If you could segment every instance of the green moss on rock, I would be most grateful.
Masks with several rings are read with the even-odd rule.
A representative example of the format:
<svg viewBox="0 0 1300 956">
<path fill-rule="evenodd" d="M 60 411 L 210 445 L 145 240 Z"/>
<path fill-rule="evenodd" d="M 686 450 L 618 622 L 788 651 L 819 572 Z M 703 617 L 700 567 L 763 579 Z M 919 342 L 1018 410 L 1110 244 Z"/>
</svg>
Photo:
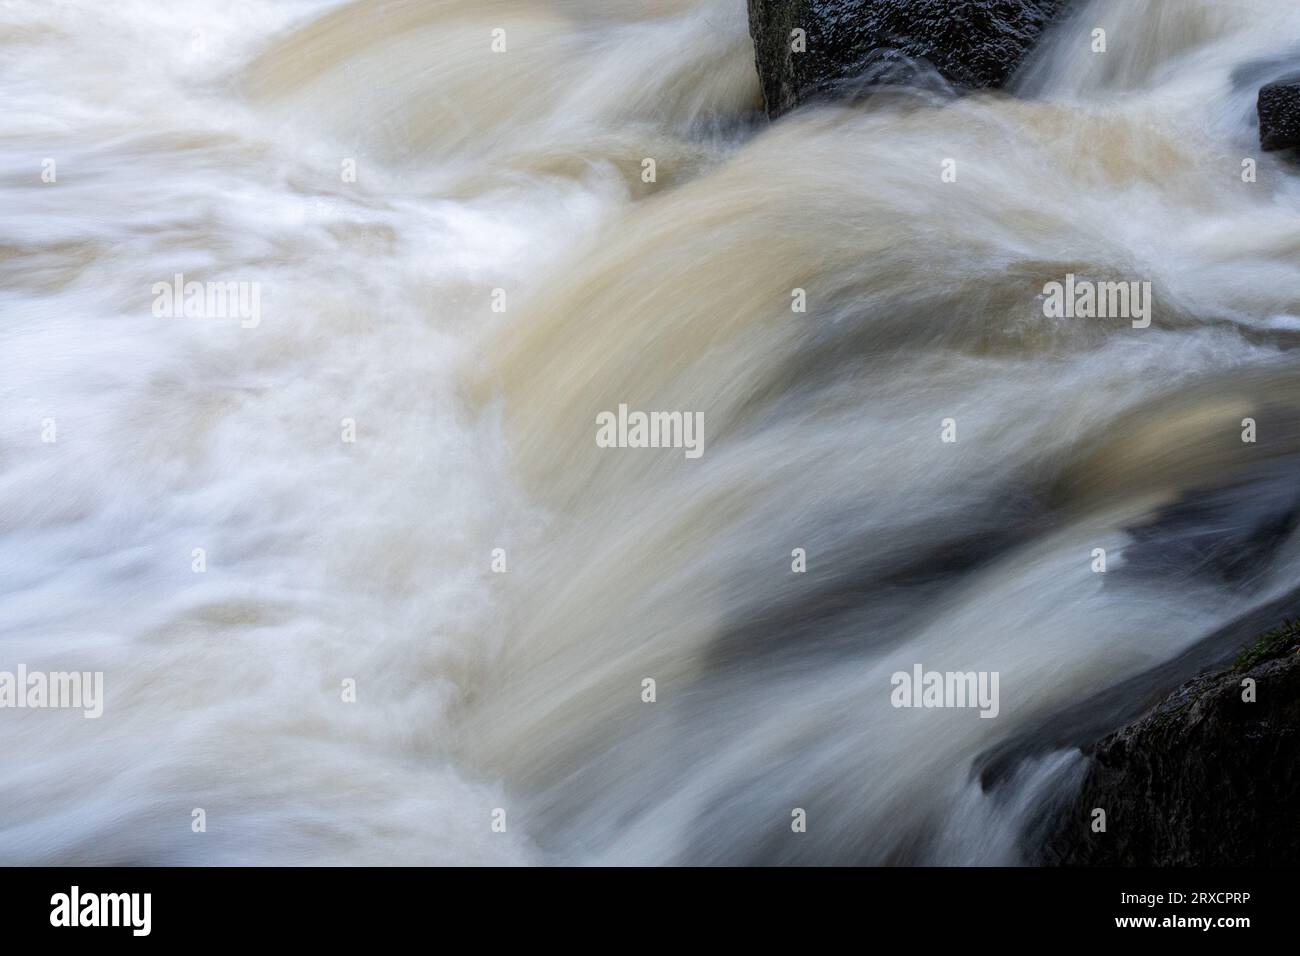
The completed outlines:
<svg viewBox="0 0 1300 956">
<path fill-rule="evenodd" d="M 1233 672 L 1238 673 L 1248 670 L 1263 662 L 1300 652 L 1300 619 L 1286 622 L 1281 626 L 1262 635 L 1256 642 L 1245 649 L 1234 659 Z"/>
</svg>

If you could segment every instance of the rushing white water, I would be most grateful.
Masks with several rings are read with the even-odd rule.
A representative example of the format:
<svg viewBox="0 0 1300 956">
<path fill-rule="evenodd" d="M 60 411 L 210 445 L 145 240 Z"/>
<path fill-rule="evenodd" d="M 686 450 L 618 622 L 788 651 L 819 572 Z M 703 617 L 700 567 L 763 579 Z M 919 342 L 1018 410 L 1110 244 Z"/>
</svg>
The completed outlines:
<svg viewBox="0 0 1300 956">
<path fill-rule="evenodd" d="M 1294 588 L 1300 561 L 1290 477 L 1300 452 L 1300 373 L 1288 356 L 1300 327 L 1300 176 L 1256 147 L 1254 93 L 1300 45 L 1300 3 L 1116 0 L 1086 4 L 1046 40 L 1017 84 L 1022 97 L 894 98 L 802 111 L 765 128 L 742 0 L 453 0 L 429 2 L 30 1 L 0 9 L 6 108 L 0 138 L 0 669 L 104 671 L 105 713 L 0 709 L 0 863 L 1019 862 L 1022 818 L 1073 757 L 1049 752 L 1019 766 L 1011 788 L 986 793 L 971 773 L 981 754 Z M 1151 281 L 1157 308 L 1149 330 L 1112 320 L 1044 319 L 1040 290 L 1068 274 Z M 618 407 L 703 411 L 706 454 L 596 448 L 594 415 Z M 1000 715 L 890 707 L 890 674 L 913 667 L 1000 672 Z M 260 284 L 260 319 L 155 317 L 153 286 L 175 276 Z M 1259 443 L 1239 440 L 1246 416 L 1259 422 Z M 808 573 L 791 573 L 792 549 L 807 550 Z M 790 311 L 792 289 L 807 290 L 808 313 Z M 794 807 L 808 811 L 807 833 L 790 832 Z M 1096 547 L 1111 555 L 1107 575 L 1091 571 Z M 1108 52 L 1090 50 L 1093 28 L 1107 29 Z M 958 442 L 940 442 L 943 419 L 957 420 Z M 957 160 L 957 182 L 940 182 L 943 159 Z"/>
</svg>

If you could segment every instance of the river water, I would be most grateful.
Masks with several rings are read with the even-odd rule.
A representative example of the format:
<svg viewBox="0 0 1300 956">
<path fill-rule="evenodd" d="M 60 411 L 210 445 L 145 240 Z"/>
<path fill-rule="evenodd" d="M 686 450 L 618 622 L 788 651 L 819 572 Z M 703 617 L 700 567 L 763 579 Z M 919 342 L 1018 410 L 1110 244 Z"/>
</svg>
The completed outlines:
<svg viewBox="0 0 1300 956">
<path fill-rule="evenodd" d="M 6 112 L 0 127 L 0 669 L 103 671 L 104 716 L 65 710 L 0 710 L 0 861 L 14 863 L 1018 863 L 1027 859 L 1021 831 L 1034 809 L 1078 774 L 1071 748 L 1037 751 L 987 792 L 976 774 L 983 755 L 1295 588 L 1300 414 L 1300 176 L 1257 146 L 1256 89 L 1298 61 L 1300 4 L 1286 0 L 1092 0 L 1049 35 L 1008 96 L 891 95 L 764 120 L 742 0 L 168 1 L 18 0 L 0 10 Z M 891 706 L 891 675 L 917 666 L 1000 674 L 998 714 Z M 1152 322 L 1044 316 L 1043 285 L 1068 276 L 1152 283 Z M 620 406 L 702 413 L 704 450 L 597 448 L 594 416 Z M 158 315 L 156 288 L 175 278 L 255 286 L 258 314 Z"/>
</svg>

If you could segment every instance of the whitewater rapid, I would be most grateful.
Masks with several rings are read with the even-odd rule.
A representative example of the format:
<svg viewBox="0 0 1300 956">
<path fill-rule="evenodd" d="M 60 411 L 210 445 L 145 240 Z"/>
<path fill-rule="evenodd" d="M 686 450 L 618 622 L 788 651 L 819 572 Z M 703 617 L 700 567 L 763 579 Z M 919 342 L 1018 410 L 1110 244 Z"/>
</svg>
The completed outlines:
<svg viewBox="0 0 1300 956">
<path fill-rule="evenodd" d="M 1300 329 L 1300 176 L 1257 148 L 1253 97 L 1296 51 L 1300 3 L 1093 0 L 1051 31 L 1009 94 L 888 96 L 763 119 L 743 0 L 449 0 L 445 2 L 54 1 L 7 4 L 0 14 L 7 110 L 0 127 L 0 667 L 104 672 L 104 713 L 0 709 L 0 863 L 1019 863 L 1026 818 L 1078 765 L 1069 747 L 1029 753 L 1005 785 L 985 790 L 977 773 L 983 755 L 1297 587 L 1294 473 L 1300 450 L 1300 373 L 1290 355 Z M 1153 326 L 1043 317 L 1042 285 L 1070 274 L 1151 282 Z M 702 413 L 705 454 L 596 447 L 595 416 L 622 404 Z M 892 708 L 889 676 L 914 667 L 1000 673 L 999 714 Z M 259 284 L 260 320 L 155 315 L 153 288 L 178 276 Z M 1260 423 L 1257 444 L 1239 440 L 1244 417 Z"/>
</svg>

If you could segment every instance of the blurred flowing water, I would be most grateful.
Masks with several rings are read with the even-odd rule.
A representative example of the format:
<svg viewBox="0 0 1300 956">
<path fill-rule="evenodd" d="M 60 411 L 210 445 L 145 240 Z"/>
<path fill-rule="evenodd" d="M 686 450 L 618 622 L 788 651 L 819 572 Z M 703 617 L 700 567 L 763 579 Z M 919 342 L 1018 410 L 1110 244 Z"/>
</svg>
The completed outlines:
<svg viewBox="0 0 1300 956">
<path fill-rule="evenodd" d="M 1051 33 L 1008 96 L 886 95 L 763 121 L 742 0 L 120 1 L 19 0 L 0 9 L 6 108 L 0 135 L 0 668 L 103 670 L 107 701 L 99 721 L 72 711 L 0 710 L 0 863 L 1021 863 L 1024 820 L 1078 765 L 1068 749 L 1035 753 L 987 793 L 975 773 L 982 755 L 1295 589 L 1300 438 L 1300 178 L 1257 150 L 1254 93 L 1297 57 L 1300 4 L 1283 0 L 1088 2 Z M 706 454 L 596 448 L 594 415 L 619 406 L 704 412 Z M 893 709 L 889 675 L 914 666 L 1000 672 L 1000 712 Z M 1152 282 L 1155 321 L 1044 318 L 1040 292 L 1067 275 Z M 174 277 L 260 284 L 261 320 L 154 317 L 152 287 Z M 1257 419 L 1259 442 L 1240 441 L 1244 417 Z M 794 807 L 807 810 L 807 833 L 790 832 Z M 1107 574 L 1092 572 L 1093 548 L 1108 550 Z M 791 312 L 794 288 L 807 290 L 808 313 Z M 943 159 L 957 160 L 957 182 L 940 182 Z M 207 833 L 191 832 L 192 809 L 206 810 Z"/>
</svg>

